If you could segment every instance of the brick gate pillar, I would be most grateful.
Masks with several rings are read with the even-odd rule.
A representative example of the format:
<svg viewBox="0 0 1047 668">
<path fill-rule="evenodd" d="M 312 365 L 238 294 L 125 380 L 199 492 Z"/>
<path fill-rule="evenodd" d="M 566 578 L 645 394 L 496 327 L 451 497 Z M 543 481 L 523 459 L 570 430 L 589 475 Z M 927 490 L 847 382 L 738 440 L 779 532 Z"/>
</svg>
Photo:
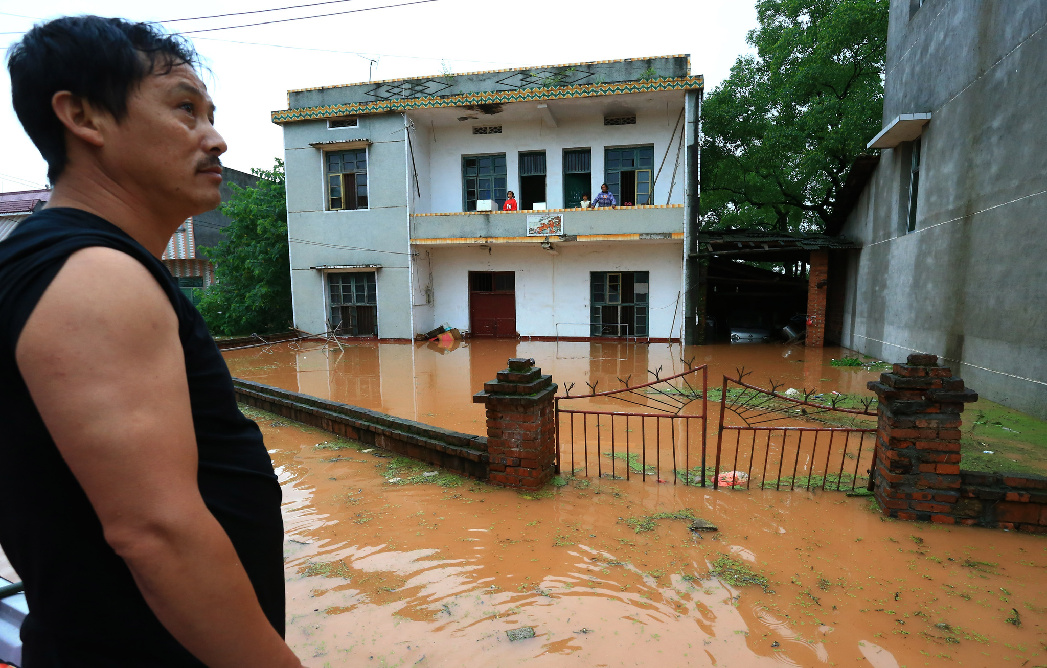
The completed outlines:
<svg viewBox="0 0 1047 668">
<path fill-rule="evenodd" d="M 474 403 L 485 403 L 486 409 L 488 438 L 489 472 L 488 481 L 498 485 L 521 488 L 538 488 L 547 484 L 554 474 L 556 445 L 555 440 L 555 419 L 553 401 L 557 387 L 551 380 L 551 375 L 543 375 L 533 359 L 511 358 L 508 362 L 508 368 L 497 373 L 497 379 L 484 383 L 484 390 L 474 395 Z"/>
<path fill-rule="evenodd" d="M 805 339 L 805 345 L 811 347 L 822 347 L 824 343 L 826 309 L 828 286 L 828 270 L 829 258 L 827 249 L 810 251 L 809 278 L 807 314 L 808 318 Z"/>
<path fill-rule="evenodd" d="M 914 354 L 908 356 L 907 364 L 894 364 L 892 373 L 882 373 L 880 381 L 869 382 L 868 386 L 878 397 L 878 432 L 870 485 L 874 485 L 876 499 L 885 514 L 902 519 L 955 523 L 954 507 L 960 496 L 960 437 L 961 415 L 965 403 L 977 401 L 977 394 L 964 386 L 963 379 L 953 378 L 950 369 L 938 366 L 936 355 Z"/>
</svg>

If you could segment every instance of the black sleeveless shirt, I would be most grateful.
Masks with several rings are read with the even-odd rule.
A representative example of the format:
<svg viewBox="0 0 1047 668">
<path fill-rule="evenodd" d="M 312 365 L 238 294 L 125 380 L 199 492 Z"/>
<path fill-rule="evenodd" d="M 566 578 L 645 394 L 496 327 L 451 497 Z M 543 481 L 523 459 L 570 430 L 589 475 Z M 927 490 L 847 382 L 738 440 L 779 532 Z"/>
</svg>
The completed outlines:
<svg viewBox="0 0 1047 668">
<path fill-rule="evenodd" d="M 258 427 L 238 411 L 230 374 L 201 316 L 179 289 L 164 265 L 119 228 L 94 215 L 74 209 L 47 209 L 23 221 L 0 248 L 0 544 L 24 583 L 30 612 L 22 627 L 24 667 L 93 666 L 202 666 L 170 635 L 147 606 L 123 560 L 105 542 L 101 524 L 79 484 L 63 460 L 30 397 L 15 361 L 15 348 L 26 321 L 67 258 L 78 249 L 95 246 L 113 248 L 132 256 L 148 269 L 166 293 L 178 317 L 199 458 L 198 483 L 203 500 L 230 537 L 270 623 L 282 636 L 284 629 L 283 535 L 280 488 Z"/>
</svg>

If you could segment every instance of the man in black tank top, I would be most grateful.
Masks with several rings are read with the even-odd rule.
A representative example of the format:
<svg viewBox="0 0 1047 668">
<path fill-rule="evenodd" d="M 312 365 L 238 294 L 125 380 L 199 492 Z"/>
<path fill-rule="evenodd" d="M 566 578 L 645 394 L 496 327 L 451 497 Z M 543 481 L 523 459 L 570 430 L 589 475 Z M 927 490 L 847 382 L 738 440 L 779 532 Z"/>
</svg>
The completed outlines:
<svg viewBox="0 0 1047 668">
<path fill-rule="evenodd" d="M 173 232 L 186 218 L 217 206 L 225 142 L 213 126 L 214 105 L 194 68 L 198 62 L 190 44 L 147 25 L 83 15 L 35 26 L 8 54 L 13 100 L 19 119 L 47 162 L 54 189 L 47 209 L 23 222 L 0 247 L 0 425 L 0 490 L 0 544 L 24 582 L 30 613 L 22 628 L 24 666 L 301 666 L 284 642 L 283 539 L 279 487 L 257 426 L 238 411 L 229 373 L 202 320 L 158 259 Z"/>
</svg>

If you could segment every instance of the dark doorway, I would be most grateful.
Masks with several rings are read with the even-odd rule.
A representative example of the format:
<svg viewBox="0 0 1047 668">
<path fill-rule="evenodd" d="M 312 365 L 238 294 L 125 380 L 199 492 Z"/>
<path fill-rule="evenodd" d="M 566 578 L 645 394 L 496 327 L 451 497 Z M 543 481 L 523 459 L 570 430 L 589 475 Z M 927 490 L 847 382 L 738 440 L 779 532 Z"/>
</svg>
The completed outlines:
<svg viewBox="0 0 1047 668">
<path fill-rule="evenodd" d="M 520 183 L 519 204 L 520 210 L 532 210 L 536 202 L 546 203 L 546 156 L 544 150 L 535 152 L 520 152 L 519 157 L 519 171 Z"/>
<path fill-rule="evenodd" d="M 516 330 L 515 290 L 515 272 L 469 272 L 470 298 L 470 329 L 473 336 L 507 338 L 519 336 Z"/>
<path fill-rule="evenodd" d="M 649 272 L 590 272 L 591 280 L 591 336 L 648 336 L 649 282 Z"/>
<path fill-rule="evenodd" d="M 345 336 L 377 336 L 376 273 L 372 272 L 353 272 L 331 273 L 327 275 L 329 291 L 329 328 L 338 335 Z"/>
<path fill-rule="evenodd" d="M 589 148 L 583 149 L 564 150 L 563 169 L 564 191 L 564 208 L 570 208 L 579 207 L 583 196 L 591 200 L 591 152 Z"/>
</svg>

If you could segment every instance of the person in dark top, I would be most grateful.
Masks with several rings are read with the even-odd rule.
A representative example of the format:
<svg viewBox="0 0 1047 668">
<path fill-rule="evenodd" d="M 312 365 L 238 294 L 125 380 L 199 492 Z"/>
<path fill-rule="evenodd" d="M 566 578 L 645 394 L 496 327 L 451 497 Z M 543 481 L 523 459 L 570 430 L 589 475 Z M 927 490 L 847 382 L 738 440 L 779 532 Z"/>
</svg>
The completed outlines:
<svg viewBox="0 0 1047 668">
<path fill-rule="evenodd" d="M 0 416 L 4 432 L 0 440 L 0 544 L 24 583 L 30 611 L 22 629 L 24 668 L 71 666 L 301 666 L 284 641 L 281 492 L 258 428 L 237 410 L 231 377 L 203 321 L 158 259 L 171 235 L 185 219 L 218 205 L 224 141 L 213 125 L 214 106 L 195 70 L 197 57 L 189 44 L 147 25 L 83 15 L 63 18 L 34 27 L 8 53 L 15 112 L 48 164 L 53 193 L 46 209 L 24 221 L 0 246 Z"/>
</svg>

